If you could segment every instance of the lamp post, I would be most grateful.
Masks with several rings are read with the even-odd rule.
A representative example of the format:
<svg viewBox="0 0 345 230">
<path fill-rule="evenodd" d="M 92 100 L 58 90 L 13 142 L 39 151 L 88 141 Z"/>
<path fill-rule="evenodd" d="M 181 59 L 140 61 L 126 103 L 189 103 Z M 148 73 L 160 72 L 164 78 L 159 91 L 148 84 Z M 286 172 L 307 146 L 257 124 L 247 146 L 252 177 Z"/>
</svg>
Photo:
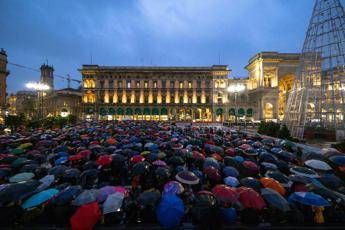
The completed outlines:
<svg viewBox="0 0 345 230">
<path fill-rule="evenodd" d="M 238 113 L 237 98 L 237 94 L 245 90 L 245 88 L 246 88 L 244 84 L 232 84 L 234 85 L 229 85 L 229 88 L 228 86 L 227 91 L 230 93 L 234 93 L 235 97 L 235 123 L 237 126 L 237 117 L 236 113 Z"/>
<path fill-rule="evenodd" d="M 43 119 L 43 93 L 49 90 L 51 88 L 48 85 L 40 82 L 30 82 L 26 84 L 26 88 L 36 91 L 38 94 L 38 103 L 40 103 L 40 107 L 39 118 L 42 119 Z"/>
</svg>

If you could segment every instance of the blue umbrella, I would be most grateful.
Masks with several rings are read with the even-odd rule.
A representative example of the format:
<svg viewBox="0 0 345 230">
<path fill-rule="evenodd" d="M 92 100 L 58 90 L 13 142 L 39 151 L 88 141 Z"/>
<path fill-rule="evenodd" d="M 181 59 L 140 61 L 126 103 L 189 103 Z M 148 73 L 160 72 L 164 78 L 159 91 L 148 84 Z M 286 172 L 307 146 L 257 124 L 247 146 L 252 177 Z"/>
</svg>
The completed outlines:
<svg viewBox="0 0 345 230">
<path fill-rule="evenodd" d="M 270 206 L 277 208 L 282 211 L 289 211 L 290 209 L 289 202 L 288 204 L 287 200 L 276 191 L 272 189 L 268 188 L 265 188 L 261 189 L 261 194 L 262 196 L 267 202 Z"/>
<path fill-rule="evenodd" d="M 39 205 L 45 202 L 50 199 L 60 191 L 56 189 L 49 189 L 38 193 L 32 196 L 23 203 L 22 206 L 23 209 L 28 209 Z"/>
<path fill-rule="evenodd" d="M 227 166 L 223 168 L 223 173 L 225 177 L 231 176 L 232 177 L 238 177 L 239 175 L 239 173 L 237 169 L 233 167 L 229 166 Z"/>
<path fill-rule="evenodd" d="M 60 165 L 66 163 L 68 160 L 69 159 L 68 156 L 63 156 L 59 158 L 55 161 L 55 165 Z"/>
<path fill-rule="evenodd" d="M 211 166 L 217 169 L 220 169 L 220 165 L 219 165 L 218 161 L 211 157 L 209 157 L 205 159 L 203 166 L 203 168 L 207 168 L 207 167 Z"/>
<path fill-rule="evenodd" d="M 330 203 L 325 199 L 321 196 L 317 194 L 310 192 L 296 192 L 291 195 L 290 196 L 288 199 L 289 202 L 298 202 L 305 205 L 314 206 L 330 206 Z"/>
<path fill-rule="evenodd" d="M 161 201 L 157 207 L 156 215 L 159 222 L 164 228 L 172 228 L 177 227 L 180 223 L 184 215 L 185 209 L 183 202 L 178 196 L 170 194 L 165 194 L 167 195 L 164 195 Z"/>
<path fill-rule="evenodd" d="M 240 156 L 235 156 L 233 159 L 238 162 L 241 163 L 244 161 L 244 158 Z"/>
<path fill-rule="evenodd" d="M 236 222 L 237 218 L 237 213 L 235 208 L 221 208 L 221 213 L 223 217 L 223 218 L 227 224 L 234 224 Z"/>
<path fill-rule="evenodd" d="M 333 156 L 328 159 L 333 163 L 338 166 L 342 166 L 345 165 L 345 156 L 341 156 L 337 155 L 339 156 Z"/>
<path fill-rule="evenodd" d="M 240 184 L 238 180 L 237 179 L 237 178 L 229 176 L 225 178 L 224 179 L 224 183 L 229 186 L 234 187 L 236 187 Z"/>
</svg>

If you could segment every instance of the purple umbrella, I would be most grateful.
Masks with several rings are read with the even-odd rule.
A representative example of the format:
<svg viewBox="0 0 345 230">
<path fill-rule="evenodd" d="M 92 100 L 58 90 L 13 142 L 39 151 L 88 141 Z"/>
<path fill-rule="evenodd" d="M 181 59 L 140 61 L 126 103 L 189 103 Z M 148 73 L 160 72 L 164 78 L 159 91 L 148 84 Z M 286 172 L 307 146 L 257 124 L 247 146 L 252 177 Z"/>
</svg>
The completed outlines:
<svg viewBox="0 0 345 230">
<path fill-rule="evenodd" d="M 157 160 L 152 163 L 152 164 L 156 166 L 164 167 L 167 166 L 166 162 L 165 162 L 161 160 Z"/>
<path fill-rule="evenodd" d="M 164 194 L 180 194 L 184 192 L 184 188 L 183 188 L 182 184 L 176 181 L 171 181 L 167 183 L 164 186 Z"/>
</svg>

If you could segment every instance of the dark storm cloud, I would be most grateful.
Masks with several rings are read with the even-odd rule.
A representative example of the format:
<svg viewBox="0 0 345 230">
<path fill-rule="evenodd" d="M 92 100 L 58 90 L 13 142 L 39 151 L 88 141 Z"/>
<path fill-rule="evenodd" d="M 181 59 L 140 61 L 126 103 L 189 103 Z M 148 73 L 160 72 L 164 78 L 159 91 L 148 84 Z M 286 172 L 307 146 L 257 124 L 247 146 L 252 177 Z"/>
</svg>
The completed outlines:
<svg viewBox="0 0 345 230">
<path fill-rule="evenodd" d="M 90 63 L 92 54 L 93 63 L 107 65 L 207 65 L 218 64 L 219 60 L 223 64 L 228 64 L 233 71 L 232 76 L 245 76 L 246 72 L 243 68 L 251 56 L 260 51 L 267 50 L 286 52 L 299 52 L 313 5 L 313 0 L 157 0 L 124 0 L 102 1 L 42 0 L 0 0 L 0 47 L 7 49 L 9 61 L 37 68 L 47 59 L 53 65 L 57 73 L 61 75 L 70 74 L 76 78 L 81 77 L 77 70 L 81 65 Z M 22 89 L 26 81 L 33 80 L 38 80 L 39 74 L 34 72 L 9 66 L 11 73 L 9 77 L 8 87 L 10 92 Z M 58 79 L 54 82 L 58 88 L 65 87 L 67 83 Z"/>
</svg>

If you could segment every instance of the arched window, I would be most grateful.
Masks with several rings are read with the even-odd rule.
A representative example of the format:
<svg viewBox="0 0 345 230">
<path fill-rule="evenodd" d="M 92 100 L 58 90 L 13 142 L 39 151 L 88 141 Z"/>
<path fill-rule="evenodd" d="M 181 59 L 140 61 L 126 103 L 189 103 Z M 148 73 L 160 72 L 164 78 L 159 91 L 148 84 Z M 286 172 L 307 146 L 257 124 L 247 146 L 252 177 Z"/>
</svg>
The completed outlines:
<svg viewBox="0 0 345 230">
<path fill-rule="evenodd" d="M 270 103 L 266 103 L 264 109 L 264 117 L 267 119 L 272 119 L 273 117 L 273 105 Z"/>
</svg>

